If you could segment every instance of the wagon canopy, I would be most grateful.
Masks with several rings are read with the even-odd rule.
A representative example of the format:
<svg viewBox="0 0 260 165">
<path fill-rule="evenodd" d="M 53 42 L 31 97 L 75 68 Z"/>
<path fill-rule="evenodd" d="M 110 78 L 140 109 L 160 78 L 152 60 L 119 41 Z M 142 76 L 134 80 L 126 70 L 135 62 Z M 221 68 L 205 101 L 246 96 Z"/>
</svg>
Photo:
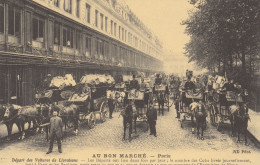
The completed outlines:
<svg viewBox="0 0 260 165">
<path fill-rule="evenodd" d="M 80 81 L 81 84 L 87 84 L 96 85 L 100 85 L 100 83 L 111 84 L 115 82 L 114 78 L 110 75 L 96 74 L 89 74 L 84 76 L 83 76 Z"/>
<path fill-rule="evenodd" d="M 50 84 L 49 87 L 56 87 L 60 89 L 64 89 L 62 88 L 70 86 L 75 86 L 76 84 L 76 83 L 71 74 L 66 74 L 64 77 L 60 76 L 53 77 L 53 79 L 52 79 Z"/>
<path fill-rule="evenodd" d="M 50 83 L 48 88 L 37 92 L 35 96 L 35 97 L 37 100 L 37 102 L 44 103 L 49 103 L 61 101 L 66 100 L 72 95 L 74 86 L 76 85 L 76 83 L 71 74 L 66 74 L 64 77 L 60 76 L 53 77 Z"/>
</svg>

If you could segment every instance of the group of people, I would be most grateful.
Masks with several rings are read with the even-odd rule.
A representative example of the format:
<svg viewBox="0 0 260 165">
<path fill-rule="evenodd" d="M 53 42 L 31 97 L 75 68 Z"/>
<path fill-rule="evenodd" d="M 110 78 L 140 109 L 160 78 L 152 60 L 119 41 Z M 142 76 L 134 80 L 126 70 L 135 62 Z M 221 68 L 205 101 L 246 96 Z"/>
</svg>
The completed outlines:
<svg viewBox="0 0 260 165">
<path fill-rule="evenodd" d="M 57 111 L 54 108 L 53 113 L 53 115 L 50 120 L 50 143 L 48 152 L 45 154 L 49 154 L 52 152 L 54 140 L 56 139 L 57 141 L 58 146 L 58 150 L 61 154 L 62 152 L 61 143 L 62 133 L 62 129 L 63 123 L 62 125 L 62 120 L 58 115 Z M 149 106 L 148 110 L 146 114 L 148 123 L 150 128 L 150 135 L 157 136 L 156 129 L 157 111 L 154 106 L 154 105 L 151 101 L 148 106 Z M 147 90 L 148 84 L 144 82 L 144 80 L 142 77 L 140 83 L 137 79 L 135 74 L 132 79 L 129 83 L 128 90 L 140 90 L 145 91 L 146 88 Z M 113 118 L 113 112 L 115 108 L 115 98 L 111 97 L 108 97 L 108 101 L 109 115 L 110 118 Z M 154 85 L 159 85 L 163 83 L 163 80 L 160 74 L 157 74 L 154 81 Z M 130 101 L 128 101 L 125 106 L 133 106 Z M 113 85 L 112 87 L 111 85 L 110 89 L 115 90 Z"/>
<path fill-rule="evenodd" d="M 214 91 L 220 90 L 221 92 L 219 95 L 219 102 L 220 102 L 227 106 L 228 102 L 226 98 L 226 94 L 230 92 L 234 93 L 237 98 L 237 96 L 241 97 L 244 102 L 248 102 L 248 94 L 246 89 L 243 89 L 242 85 L 240 85 L 237 81 L 235 84 L 234 79 L 230 78 L 229 81 L 226 77 L 215 75 L 217 76 L 205 75 L 201 75 L 196 77 L 192 75 L 193 73 L 192 71 L 186 70 L 186 76 L 179 87 L 182 88 L 183 92 L 184 93 L 180 93 L 180 95 L 179 99 L 186 100 L 187 107 L 191 102 L 191 100 L 187 101 L 189 99 L 185 99 L 185 94 L 183 94 L 187 91 L 197 92 L 201 92 L 203 95 L 203 100 L 206 101 L 206 96 L 208 101 L 213 101 L 213 91 L 216 90 Z M 177 115 L 176 119 L 180 117 L 178 101 L 179 100 L 175 101 L 175 104 Z"/>
</svg>

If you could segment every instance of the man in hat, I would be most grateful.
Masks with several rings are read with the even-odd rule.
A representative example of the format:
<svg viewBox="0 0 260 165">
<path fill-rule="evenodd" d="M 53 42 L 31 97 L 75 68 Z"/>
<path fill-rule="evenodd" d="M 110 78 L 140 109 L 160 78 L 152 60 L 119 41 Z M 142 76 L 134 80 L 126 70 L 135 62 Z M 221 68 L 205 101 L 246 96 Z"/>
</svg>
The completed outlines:
<svg viewBox="0 0 260 165">
<path fill-rule="evenodd" d="M 186 81 L 184 88 L 185 86 L 185 90 L 194 90 L 195 88 L 195 84 L 191 81 L 191 77 L 188 77 L 187 83 Z"/>
<path fill-rule="evenodd" d="M 155 85 L 158 85 L 162 84 L 162 77 L 161 79 L 160 74 L 157 74 L 156 77 L 155 81 Z"/>
<path fill-rule="evenodd" d="M 115 103 L 114 92 L 115 92 L 111 87 L 111 92 L 109 94 L 108 100 L 109 114 L 109 118 L 112 119 L 113 118 L 112 115 L 115 107 Z"/>
<path fill-rule="evenodd" d="M 136 77 L 137 76 L 133 75 L 133 79 L 130 83 L 130 90 L 133 89 L 139 90 L 140 86 L 137 80 L 136 81 Z"/>
<path fill-rule="evenodd" d="M 58 145 L 58 149 L 59 153 L 62 153 L 61 145 L 62 129 L 62 119 L 58 116 L 57 116 L 58 114 L 57 109 L 54 109 L 53 112 L 53 117 L 51 117 L 50 122 L 50 144 L 48 152 L 45 154 L 48 154 L 52 152 L 54 140 L 56 138 Z"/>
<path fill-rule="evenodd" d="M 147 112 L 147 116 L 150 129 L 150 135 L 155 135 L 153 136 L 157 137 L 156 131 L 156 127 L 157 113 L 156 109 L 154 107 L 153 103 L 150 103 L 149 106 L 149 110 Z"/>
</svg>

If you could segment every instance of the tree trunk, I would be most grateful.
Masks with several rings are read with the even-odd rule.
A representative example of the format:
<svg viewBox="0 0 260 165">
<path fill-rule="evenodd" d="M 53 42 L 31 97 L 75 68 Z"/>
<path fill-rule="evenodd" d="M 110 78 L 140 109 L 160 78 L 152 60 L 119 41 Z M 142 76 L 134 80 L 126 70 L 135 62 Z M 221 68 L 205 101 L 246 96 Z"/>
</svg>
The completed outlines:
<svg viewBox="0 0 260 165">
<path fill-rule="evenodd" d="M 233 70 L 233 60 L 232 55 L 233 54 L 229 53 L 229 58 L 230 66 L 229 64 L 230 70 L 231 73 Z"/>
<path fill-rule="evenodd" d="M 241 60 L 242 64 L 242 69 L 244 75 L 246 72 L 246 61 L 245 56 L 246 56 L 244 52 L 242 52 L 242 56 Z"/>
</svg>

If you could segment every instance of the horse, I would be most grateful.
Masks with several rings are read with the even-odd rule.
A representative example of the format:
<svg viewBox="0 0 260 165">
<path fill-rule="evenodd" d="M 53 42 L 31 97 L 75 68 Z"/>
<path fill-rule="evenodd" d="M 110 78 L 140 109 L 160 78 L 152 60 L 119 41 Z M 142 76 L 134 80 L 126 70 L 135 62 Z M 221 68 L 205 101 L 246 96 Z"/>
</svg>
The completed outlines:
<svg viewBox="0 0 260 165">
<path fill-rule="evenodd" d="M 19 109 L 17 116 L 17 121 L 19 125 L 20 129 L 19 130 L 20 137 L 18 138 L 22 140 L 25 138 L 24 126 L 27 122 L 29 124 L 28 129 L 29 130 L 31 126 L 31 122 L 33 122 L 33 129 L 37 129 L 41 123 L 42 119 L 42 112 L 44 107 L 41 105 L 31 105 L 29 106 L 24 106 Z"/>
<path fill-rule="evenodd" d="M 192 122 L 194 127 L 194 119 L 193 121 L 194 117 L 195 117 L 197 132 L 197 139 L 204 140 L 203 134 L 206 127 L 206 109 L 204 104 L 200 101 L 201 102 L 194 102 L 190 104 L 190 109 L 192 112 Z M 200 128 L 201 130 L 201 135 L 200 132 Z"/>
<path fill-rule="evenodd" d="M 12 105 L 8 104 L 6 105 L 1 105 L 0 110 L 0 121 L 6 125 L 8 134 L 7 139 L 9 142 L 10 138 L 10 137 L 12 133 L 12 129 L 14 122 L 17 126 L 19 131 L 20 131 L 20 129 L 18 121 L 15 119 L 17 119 L 17 115 L 19 110 L 21 107 L 17 105 Z"/>
<path fill-rule="evenodd" d="M 132 123 L 134 116 L 133 112 L 133 108 L 131 104 L 129 104 L 121 111 L 120 115 L 124 116 L 123 117 L 123 130 L 124 128 L 123 140 L 125 140 L 126 133 L 124 132 L 126 132 L 127 124 L 129 124 L 129 141 L 133 140 L 132 139 L 131 135 L 132 133 Z"/>
<path fill-rule="evenodd" d="M 52 106 L 48 104 L 43 104 L 42 106 L 41 104 L 42 112 L 41 110 L 42 116 L 40 123 L 42 125 L 46 125 L 44 126 L 43 126 L 44 131 L 46 134 L 46 140 L 49 141 L 49 124 L 52 112 Z M 42 127 L 40 127 L 40 133 L 42 128 Z"/>
<path fill-rule="evenodd" d="M 63 122 L 65 126 L 65 131 L 68 125 L 69 129 L 70 128 L 74 126 L 74 132 L 77 136 L 78 132 L 78 128 L 79 114 L 79 106 L 78 106 L 74 104 L 60 104 L 56 105 L 53 105 L 54 110 L 56 108 L 59 113 L 59 115 L 62 119 L 62 123 Z M 73 125 L 73 126 L 71 125 L 72 123 Z"/>
<path fill-rule="evenodd" d="M 165 95 L 164 91 L 158 91 L 157 96 L 157 100 L 159 108 L 159 115 L 162 111 L 162 115 L 164 115 L 164 109 Z"/>
<path fill-rule="evenodd" d="M 237 143 L 241 141 L 240 138 L 240 134 L 244 133 L 245 143 L 245 145 L 248 145 L 247 140 L 247 130 L 249 117 L 248 110 L 248 106 L 245 104 L 241 105 L 243 106 L 235 105 L 231 105 L 229 108 L 231 114 L 230 115 L 230 119 L 232 132 L 232 136 L 235 136 L 235 132 L 237 132 Z"/>
</svg>

